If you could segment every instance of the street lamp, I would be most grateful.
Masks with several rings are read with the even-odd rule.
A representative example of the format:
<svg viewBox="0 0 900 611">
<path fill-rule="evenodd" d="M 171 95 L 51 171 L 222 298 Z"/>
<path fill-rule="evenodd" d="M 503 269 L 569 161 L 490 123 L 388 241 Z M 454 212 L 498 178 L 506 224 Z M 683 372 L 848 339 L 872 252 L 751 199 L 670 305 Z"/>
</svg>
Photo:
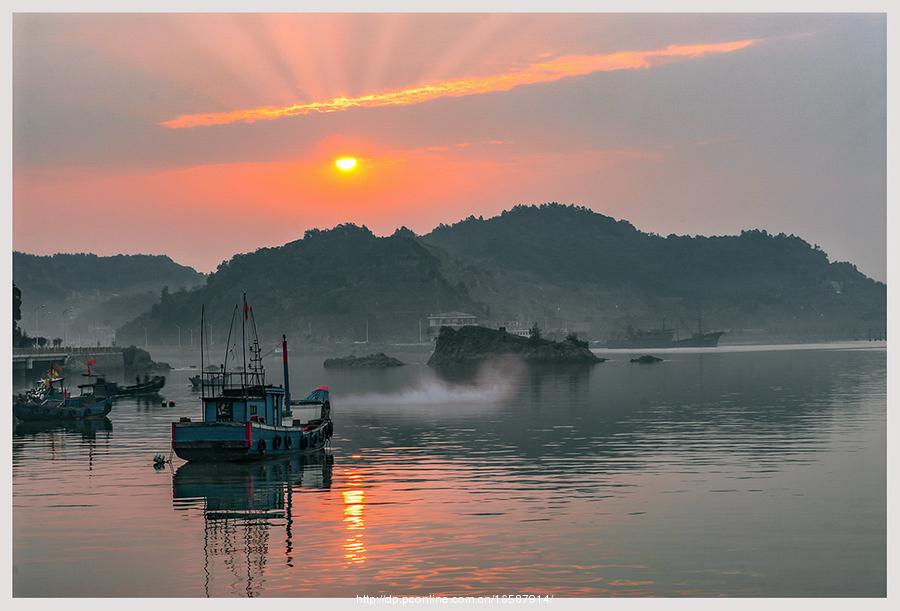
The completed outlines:
<svg viewBox="0 0 900 611">
<path fill-rule="evenodd" d="M 67 313 L 71 312 L 71 308 L 67 308 L 62 311 L 63 319 L 63 340 L 66 346 L 68 344 L 67 333 Z"/>
<path fill-rule="evenodd" d="M 38 316 L 38 311 L 42 309 L 46 309 L 46 305 L 44 304 L 33 307 L 33 312 L 34 332 L 36 336 L 40 336 L 38 329 L 38 321 L 37 314 Z"/>
</svg>

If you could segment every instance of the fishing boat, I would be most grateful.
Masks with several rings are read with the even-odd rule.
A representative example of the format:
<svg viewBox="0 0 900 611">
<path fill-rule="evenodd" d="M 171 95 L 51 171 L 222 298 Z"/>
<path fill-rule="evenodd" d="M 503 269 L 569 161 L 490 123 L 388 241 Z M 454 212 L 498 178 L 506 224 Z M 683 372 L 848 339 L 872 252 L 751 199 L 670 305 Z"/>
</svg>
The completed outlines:
<svg viewBox="0 0 900 611">
<path fill-rule="evenodd" d="M 200 388 L 202 379 L 200 375 L 190 376 L 188 379 L 191 385 L 192 390 L 199 390 Z"/>
<path fill-rule="evenodd" d="M 150 377 L 145 376 L 143 382 L 138 378 L 134 385 L 121 386 L 117 383 L 103 380 L 106 385 L 107 393 L 112 396 L 126 396 L 149 395 L 155 394 L 165 386 L 166 376 L 157 375 Z"/>
<path fill-rule="evenodd" d="M 702 319 L 698 313 L 697 326 L 697 332 L 692 333 L 689 337 L 679 338 L 676 329 L 666 327 L 665 319 L 663 319 L 662 327 L 648 330 L 636 329 L 629 325 L 626 329 L 626 336 L 607 341 L 606 348 L 642 349 L 653 348 L 717 347 L 720 339 L 726 331 L 704 331 L 702 327 Z"/>
<path fill-rule="evenodd" d="M 28 392 L 16 396 L 13 401 L 13 416 L 23 422 L 76 420 L 105 417 L 112 410 L 112 397 L 107 393 L 105 384 L 98 384 L 94 381 L 78 385 L 79 395 L 71 396 L 64 385 L 65 378 L 52 370 Z M 95 378 L 91 375 L 86 375 L 90 380 Z"/>
<path fill-rule="evenodd" d="M 246 364 L 246 325 L 251 324 L 255 338 L 249 346 L 250 362 L 234 371 L 227 369 L 227 358 L 231 345 L 231 332 L 237 310 L 235 306 L 226 347 L 226 359 L 217 372 L 210 372 L 201 366 L 201 420 L 196 422 L 185 416 L 171 425 L 172 450 L 181 458 L 188 461 L 219 461 L 226 462 L 265 459 L 319 451 L 326 446 L 333 433 L 329 389 L 320 386 L 298 405 L 313 413 L 313 417 L 307 420 L 293 418 L 288 371 L 287 337 L 282 338 L 284 386 L 267 385 L 253 313 L 244 296 L 241 352 Z M 201 311 L 201 329 L 204 329 L 204 311 Z M 204 340 L 201 333 L 201 355 Z"/>
</svg>

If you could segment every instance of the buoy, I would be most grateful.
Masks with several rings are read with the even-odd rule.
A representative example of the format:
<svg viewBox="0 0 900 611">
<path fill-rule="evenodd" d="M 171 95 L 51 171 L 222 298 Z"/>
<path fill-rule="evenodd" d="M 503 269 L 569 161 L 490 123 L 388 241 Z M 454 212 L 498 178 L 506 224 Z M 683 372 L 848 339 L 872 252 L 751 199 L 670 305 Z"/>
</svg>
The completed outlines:
<svg viewBox="0 0 900 611">
<path fill-rule="evenodd" d="M 167 463 L 171 463 L 171 455 L 167 456 L 163 453 L 156 453 L 153 458 L 154 468 L 159 469 L 163 468 Z"/>
</svg>

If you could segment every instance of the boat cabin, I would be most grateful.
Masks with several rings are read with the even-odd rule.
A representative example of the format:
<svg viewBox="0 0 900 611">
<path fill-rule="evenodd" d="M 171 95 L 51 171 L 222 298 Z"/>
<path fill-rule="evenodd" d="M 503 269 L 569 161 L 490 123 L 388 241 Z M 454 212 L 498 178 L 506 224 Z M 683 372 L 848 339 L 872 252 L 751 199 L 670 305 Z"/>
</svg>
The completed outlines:
<svg viewBox="0 0 900 611">
<path fill-rule="evenodd" d="M 241 372 L 233 373 L 203 373 L 202 388 L 203 418 L 204 422 L 256 422 L 281 427 L 284 396 L 284 388 L 252 382 L 257 381 L 247 379 L 252 375 Z"/>
</svg>

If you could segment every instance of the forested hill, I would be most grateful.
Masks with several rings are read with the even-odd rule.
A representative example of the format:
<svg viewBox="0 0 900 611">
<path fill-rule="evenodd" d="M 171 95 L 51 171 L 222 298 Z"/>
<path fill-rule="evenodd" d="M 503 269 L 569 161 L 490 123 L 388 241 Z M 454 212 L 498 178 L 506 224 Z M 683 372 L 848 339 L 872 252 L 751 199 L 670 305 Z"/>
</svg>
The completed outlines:
<svg viewBox="0 0 900 611">
<path fill-rule="evenodd" d="M 60 301 L 73 294 L 83 294 L 98 290 L 106 297 L 116 294 L 126 294 L 151 290 L 157 293 L 164 284 L 173 288 L 192 287 L 202 282 L 204 276 L 190 267 L 178 264 L 167 256 L 145 255 L 128 255 L 100 256 L 93 254 L 56 254 L 49 256 L 42 256 L 13 251 L 13 280 L 22 291 L 24 298 L 34 301 Z"/>
<path fill-rule="evenodd" d="M 417 341 L 419 324 L 434 312 L 461 310 L 477 315 L 484 324 L 537 323 L 548 337 L 573 330 L 590 339 L 619 337 L 627 326 L 657 328 L 663 320 L 683 336 L 696 330 L 699 313 L 705 329 L 727 330 L 725 341 L 783 341 L 863 338 L 885 332 L 886 286 L 866 277 L 850 264 L 830 262 L 823 251 L 797 237 L 752 230 L 736 236 L 695 237 L 650 235 L 627 223 L 578 207 L 549 204 L 540 206 L 519 206 L 490 219 L 470 218 L 450 226 L 441 226 L 421 238 L 404 228 L 387 237 L 378 237 L 366 228 L 348 224 L 333 229 L 308 231 L 301 240 L 236 256 L 220 266 L 200 289 L 169 292 L 148 312 L 119 329 L 119 342 L 143 342 L 145 326 L 152 343 L 175 343 L 177 329 L 198 331 L 200 306 L 205 303 L 215 342 L 224 340 L 234 305 L 245 290 L 257 316 L 261 335 L 270 340 L 285 332 L 304 341 L 364 341 L 367 325 L 371 341 Z"/>
<path fill-rule="evenodd" d="M 167 286 L 174 290 L 191 288 L 203 282 L 204 276 L 190 267 L 178 264 L 166 256 L 134 255 L 98 256 L 94 254 L 57 254 L 45 257 L 13 251 L 13 279 L 22 294 L 22 327 L 31 336 L 59 337 L 75 343 L 107 343 L 113 339 L 115 328 L 149 308 L 159 297 L 161 289 Z"/>
<path fill-rule="evenodd" d="M 201 289 L 167 295 L 147 313 L 119 329 L 119 342 L 143 342 L 144 326 L 156 341 L 171 341 L 177 325 L 199 329 L 200 307 L 205 303 L 214 341 L 225 340 L 234 304 L 241 302 L 241 291 L 246 291 L 262 336 L 276 339 L 283 331 L 300 338 L 311 334 L 316 341 L 365 340 L 367 326 L 372 340 L 398 337 L 408 339 L 417 337 L 419 321 L 432 312 L 461 309 L 483 314 L 482 306 L 471 299 L 463 286 L 450 283 L 441 273 L 441 262 L 407 230 L 399 230 L 389 237 L 378 237 L 365 227 L 345 224 L 330 230 L 310 230 L 299 240 L 274 248 L 262 248 L 252 253 L 239 255 L 222 264 Z"/>
<path fill-rule="evenodd" d="M 488 220 L 472 217 L 450 226 L 442 225 L 422 238 L 425 243 L 438 247 L 460 262 L 489 271 L 493 278 L 471 293 L 495 308 L 510 295 L 518 295 L 520 317 L 587 323 L 596 333 L 603 327 L 609 336 L 627 324 L 656 327 L 665 316 L 672 326 L 702 313 L 709 326 L 732 329 L 749 329 L 798 338 L 866 336 L 869 328 L 885 329 L 886 285 L 869 279 L 849 263 L 830 262 L 825 252 L 798 237 L 753 230 L 734 236 L 661 236 L 641 232 L 628 222 L 616 220 L 582 207 L 547 204 L 539 206 L 518 206 Z M 527 291 L 515 292 L 518 286 L 530 287 Z"/>
</svg>

